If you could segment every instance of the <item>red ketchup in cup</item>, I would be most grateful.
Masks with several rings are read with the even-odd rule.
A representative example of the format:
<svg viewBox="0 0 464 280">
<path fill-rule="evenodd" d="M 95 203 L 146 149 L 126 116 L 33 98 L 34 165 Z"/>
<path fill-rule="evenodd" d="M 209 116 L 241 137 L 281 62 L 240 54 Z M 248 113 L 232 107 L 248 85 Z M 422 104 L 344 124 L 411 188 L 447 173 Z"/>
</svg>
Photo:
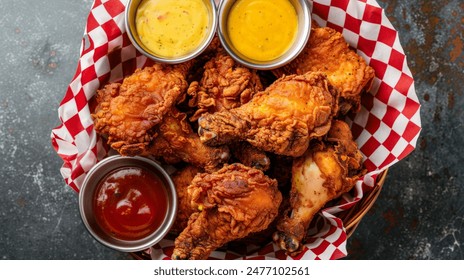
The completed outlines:
<svg viewBox="0 0 464 280">
<path fill-rule="evenodd" d="M 135 240 L 143 238 L 154 232 L 163 222 L 167 213 L 168 201 L 164 185 L 160 178 L 155 174 L 149 170 L 141 167 L 121 167 L 112 171 L 100 180 L 95 191 L 93 206 L 96 220 L 100 227 L 110 235 L 121 240 Z"/>
</svg>

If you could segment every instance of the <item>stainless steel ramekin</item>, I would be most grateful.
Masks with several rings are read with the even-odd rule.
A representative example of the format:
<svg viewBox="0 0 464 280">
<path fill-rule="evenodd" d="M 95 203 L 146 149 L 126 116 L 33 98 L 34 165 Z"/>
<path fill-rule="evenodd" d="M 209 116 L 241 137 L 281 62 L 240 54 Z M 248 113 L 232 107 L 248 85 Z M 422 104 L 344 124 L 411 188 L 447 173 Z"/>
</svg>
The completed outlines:
<svg viewBox="0 0 464 280">
<path fill-rule="evenodd" d="M 171 64 L 175 64 L 184 62 L 190 60 L 195 57 L 202 53 L 208 46 L 214 37 L 216 33 L 217 25 L 217 12 L 215 2 L 214 0 L 203 0 L 208 10 L 211 21 L 211 27 L 208 34 L 205 38 L 203 42 L 195 49 L 189 53 L 185 55 L 178 57 L 166 57 L 160 56 L 154 53 L 144 46 L 139 37 L 137 33 L 135 21 L 136 16 L 136 12 L 142 0 L 129 0 L 125 12 L 125 25 L 128 36 L 130 40 L 137 50 L 144 55 L 153 60 L 158 62 Z"/>
<path fill-rule="evenodd" d="M 295 8 L 298 16 L 298 23 L 297 38 L 293 44 L 284 54 L 277 58 L 269 61 L 259 61 L 250 59 L 240 53 L 236 50 L 231 42 L 227 32 L 227 21 L 230 10 L 237 0 L 222 0 L 218 9 L 218 34 L 221 42 L 227 52 L 238 62 L 250 68 L 262 70 L 268 70 L 280 67 L 286 64 L 295 58 L 303 49 L 308 41 L 311 30 L 311 18 L 310 9 L 306 0 L 289 0 Z"/>
<path fill-rule="evenodd" d="M 88 173 L 79 192 L 79 208 L 82 220 L 90 234 L 99 242 L 111 248 L 124 252 L 137 252 L 148 248 L 159 242 L 169 231 L 175 220 L 177 209 L 177 197 L 174 184 L 169 175 L 159 164 L 149 159 L 142 157 L 128 157 L 116 155 L 104 159 L 96 164 Z M 158 176 L 166 187 L 167 199 L 167 211 L 163 222 L 156 230 L 145 237 L 138 240 L 124 240 L 116 238 L 106 233 L 99 225 L 94 214 L 93 208 L 95 196 L 95 191 L 99 183 L 109 172 L 122 167 L 130 167 L 132 166 L 146 168 Z"/>
</svg>

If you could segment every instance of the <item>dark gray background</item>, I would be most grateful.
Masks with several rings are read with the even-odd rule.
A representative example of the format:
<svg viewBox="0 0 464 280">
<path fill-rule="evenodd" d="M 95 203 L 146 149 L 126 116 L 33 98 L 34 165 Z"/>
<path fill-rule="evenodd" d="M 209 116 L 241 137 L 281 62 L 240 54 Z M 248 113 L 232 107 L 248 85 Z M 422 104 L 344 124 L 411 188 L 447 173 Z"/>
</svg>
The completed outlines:
<svg viewBox="0 0 464 280">
<path fill-rule="evenodd" d="M 0 259 L 131 259 L 128 255 L 105 248 L 90 237 L 81 222 L 77 206 L 77 194 L 66 186 L 59 172 L 62 162 L 51 146 L 50 130 L 59 124 L 57 108 L 75 71 L 87 14 L 92 4 L 92 0 L 0 1 L 0 55 Z M 376 204 L 366 216 L 348 243 L 349 259 L 464 259 L 461 243 L 464 239 L 463 147 L 464 101 L 462 83 L 464 79 L 463 66 L 463 4 L 461 0 L 441 1 L 383 1 L 378 1 L 400 34 L 400 38 L 414 76 L 417 93 L 422 105 L 421 114 L 423 129 L 416 150 L 404 160 L 390 169 L 387 180 Z"/>
</svg>

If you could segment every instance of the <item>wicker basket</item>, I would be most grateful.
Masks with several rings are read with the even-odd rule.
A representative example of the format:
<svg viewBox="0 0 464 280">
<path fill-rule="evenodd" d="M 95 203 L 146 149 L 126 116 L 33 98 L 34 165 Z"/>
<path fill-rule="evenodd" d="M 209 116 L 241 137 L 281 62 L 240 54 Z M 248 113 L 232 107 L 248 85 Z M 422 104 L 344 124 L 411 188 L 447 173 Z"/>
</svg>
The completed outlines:
<svg viewBox="0 0 464 280">
<path fill-rule="evenodd" d="M 327 26 L 344 33 L 348 42 L 364 55 L 376 72 L 375 86 L 372 94 L 365 95 L 364 110 L 355 116 L 352 122 L 353 134 L 366 158 L 366 167 L 371 177 L 365 177 L 367 186 L 372 188 L 363 192 L 363 198 L 358 201 L 349 209 L 343 208 L 335 209 L 337 220 L 330 214 L 320 220 L 336 228 L 334 239 L 350 237 L 364 216 L 374 204 L 380 192 L 386 176 L 386 171 L 379 174 L 375 171 L 384 170 L 402 159 L 414 150 L 421 128 L 419 109 L 420 105 L 414 87 L 414 80 L 407 64 L 406 56 L 400 44 L 397 32 L 386 16 L 385 11 L 374 1 L 357 0 L 341 1 L 312 0 L 314 20 L 321 26 Z M 123 15 L 127 1 L 117 0 L 95 1 L 89 14 L 76 73 L 69 85 L 58 110 L 61 124 L 52 131 L 52 145 L 64 162 L 60 170 L 65 180 L 66 184 L 78 192 L 88 170 L 107 153 L 101 140 L 95 137 L 90 111 L 91 99 L 98 87 L 107 81 L 116 81 L 137 68 L 145 67 L 149 61 L 144 57 L 139 55 L 127 39 Z M 337 254 L 324 250 L 328 258 L 337 258 L 343 254 L 336 245 Z M 143 253 L 132 253 L 136 259 L 150 259 L 150 255 Z"/>
<path fill-rule="evenodd" d="M 360 223 L 362 219 L 372 207 L 377 199 L 381 191 L 387 175 L 389 169 L 386 169 L 378 175 L 376 183 L 374 187 L 371 191 L 365 193 L 363 198 L 359 201 L 348 211 L 342 213 L 339 216 L 343 221 L 345 228 L 348 239 L 352 235 L 357 227 Z"/>
<path fill-rule="evenodd" d="M 378 175 L 376 185 L 369 191 L 364 193 L 363 198 L 356 203 L 350 210 L 341 213 L 337 216 L 342 220 L 346 230 L 347 238 L 351 237 L 360 223 L 362 219 L 368 212 L 372 207 L 377 199 L 382 189 L 384 183 L 387 177 L 388 169 L 386 169 Z M 139 252 L 135 252 L 129 253 L 133 258 L 137 260 L 150 260 L 151 256 L 143 250 Z"/>
</svg>

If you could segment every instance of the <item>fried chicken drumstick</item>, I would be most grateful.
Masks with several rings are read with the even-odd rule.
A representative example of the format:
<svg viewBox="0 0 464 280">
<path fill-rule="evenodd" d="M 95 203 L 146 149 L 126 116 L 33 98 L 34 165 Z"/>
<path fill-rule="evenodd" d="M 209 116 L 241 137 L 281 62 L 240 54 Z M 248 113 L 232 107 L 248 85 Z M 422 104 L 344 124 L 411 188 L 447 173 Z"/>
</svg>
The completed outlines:
<svg viewBox="0 0 464 280">
<path fill-rule="evenodd" d="M 156 64 L 154 66 L 136 70 L 135 73 L 125 78 L 121 84 L 117 83 L 108 84 L 102 89 L 97 91 L 96 101 L 97 105 L 95 112 L 92 116 L 94 120 L 94 127 L 97 132 L 107 138 L 108 144 L 122 155 L 134 156 L 144 154 L 153 139 L 151 129 L 162 121 L 165 114 L 178 102 L 184 98 L 188 85 L 185 77 L 195 61 L 189 61 L 179 65 Z"/>
<path fill-rule="evenodd" d="M 195 113 L 190 118 L 191 121 L 197 121 L 200 116 L 207 112 L 212 113 L 224 111 L 239 107 L 244 104 L 250 101 L 254 94 L 263 90 L 263 86 L 256 71 L 245 67 L 234 61 L 232 57 L 225 52 L 221 45 L 216 48 L 216 53 L 204 66 L 204 71 L 200 81 L 195 81 L 191 83 L 187 92 L 190 97 L 189 106 L 196 109 Z M 245 142 L 234 144 L 231 150 L 236 152 L 232 154 L 242 163 L 248 166 L 256 167 L 262 170 L 268 170 L 270 161 L 265 152 L 258 149 Z"/>
<path fill-rule="evenodd" d="M 229 159 L 230 155 L 229 150 L 227 146 L 221 146 L 213 147 L 206 145 L 200 141 L 200 137 L 192 129 L 187 120 L 187 115 L 178 111 L 174 106 L 164 117 L 161 123 L 153 129 L 152 133 L 156 133 L 157 135 L 146 149 L 146 154 L 151 155 L 157 158 L 161 158 L 166 162 L 170 164 L 178 163 L 182 161 L 204 169 L 208 171 L 213 171 L 222 166 Z"/>
<path fill-rule="evenodd" d="M 350 48 L 348 44 L 340 33 L 329 27 L 318 27 L 312 28 L 308 42 L 303 51 L 291 63 L 272 71 L 278 78 L 284 74 L 303 74 L 309 71 L 321 71 L 327 74 L 329 80 L 340 92 L 341 97 L 340 106 L 340 113 L 345 114 L 350 110 L 356 112 L 360 109 L 361 93 L 370 89 L 375 74 L 373 68 L 367 65 L 363 58 Z"/>
<path fill-rule="evenodd" d="M 237 108 L 212 114 L 206 113 L 199 118 L 199 134 L 203 142 L 210 145 L 216 145 L 245 140 L 254 146 L 268 152 L 295 157 L 300 156 L 307 150 L 310 139 L 325 135 L 330 128 L 331 120 L 338 112 L 338 91 L 330 85 L 325 74 L 318 72 L 310 72 L 303 75 L 292 75 L 283 77 L 277 80 L 265 90 L 254 95 L 251 101 Z"/>
<path fill-rule="evenodd" d="M 213 174 L 204 173 L 198 174 L 193 180 L 188 189 L 189 194 L 192 198 L 192 205 L 201 211 L 191 215 L 187 226 L 184 230 L 176 239 L 172 259 L 206 259 L 210 253 L 230 241 L 245 237 L 251 233 L 266 229 L 277 215 L 282 196 L 277 187 L 277 181 L 266 176 L 262 171 L 238 163 L 227 165 Z"/>
<path fill-rule="evenodd" d="M 287 214 L 277 221 L 277 231 L 273 237 L 275 242 L 290 255 L 299 253 L 303 247 L 303 243 L 308 227 L 314 216 L 326 203 L 349 191 L 364 172 L 362 165 L 362 156 L 353 140 L 349 126 L 343 121 L 335 120 L 326 138 L 322 141 L 315 141 L 305 155 L 294 160 L 292 168 L 292 184 L 290 192 L 290 207 Z"/>
</svg>

